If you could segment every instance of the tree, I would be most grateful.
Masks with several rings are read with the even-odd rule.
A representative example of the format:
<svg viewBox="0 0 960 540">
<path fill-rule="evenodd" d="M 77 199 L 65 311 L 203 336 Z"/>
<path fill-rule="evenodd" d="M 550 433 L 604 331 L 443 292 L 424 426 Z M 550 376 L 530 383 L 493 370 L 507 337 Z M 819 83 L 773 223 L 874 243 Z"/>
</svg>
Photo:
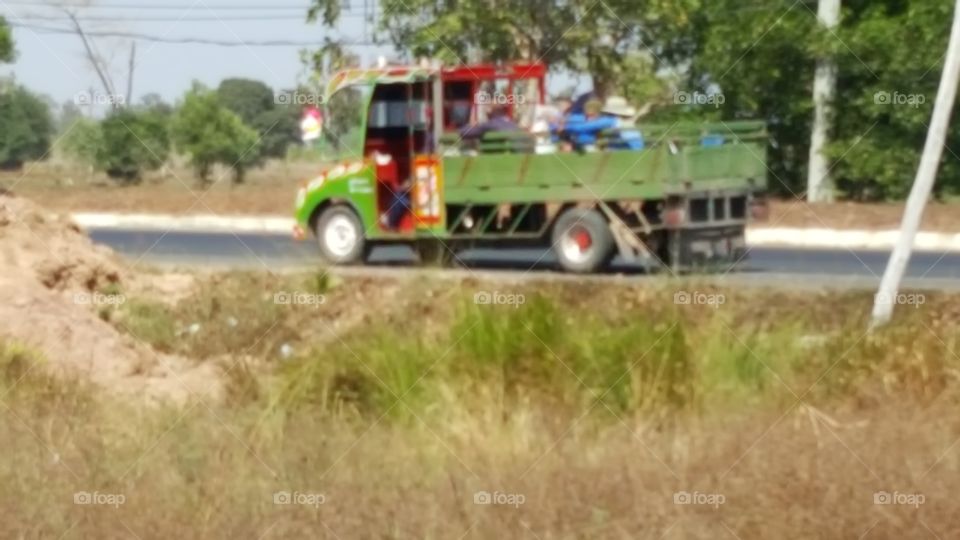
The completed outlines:
<svg viewBox="0 0 960 540">
<path fill-rule="evenodd" d="M 259 146 L 257 132 L 244 124 L 241 118 L 221 104 L 220 99 L 217 93 L 196 85 L 187 94 L 174 116 L 172 127 L 174 140 L 179 149 L 189 155 L 199 180 L 204 183 L 209 182 L 209 176 L 213 166 L 219 163 L 234 169 L 234 183 L 241 183 L 248 167 L 257 161 L 259 154 Z"/>
<path fill-rule="evenodd" d="M 274 109 L 275 101 L 273 90 L 263 82 L 253 80 L 233 78 L 223 80 L 217 90 L 217 94 L 225 107 L 240 117 L 248 126 L 252 126 L 256 118 L 265 112 Z"/>
<path fill-rule="evenodd" d="M 15 50 L 11 31 L 6 21 L 3 17 L 0 17 L 0 62 L 12 62 L 15 57 Z"/>
<path fill-rule="evenodd" d="M 690 23 L 689 13 L 698 2 L 694 0 L 608 0 L 601 2 L 584 0 L 381 0 L 380 26 L 395 46 L 414 55 L 440 58 L 447 63 L 464 63 L 480 61 L 542 61 L 551 66 L 591 73 L 596 90 L 606 94 L 621 92 L 628 58 L 636 50 L 648 52 L 655 61 L 683 35 Z M 338 24 L 342 9 L 340 0 L 313 0 L 308 19 L 333 27 Z"/>
<path fill-rule="evenodd" d="M 737 0 L 713 0 L 692 15 L 694 30 L 689 48 L 675 52 L 677 64 L 687 61 L 686 86 L 693 88 L 719 87 L 726 101 L 719 111 L 724 119 L 765 118 L 773 140 L 768 153 L 772 189 L 799 195 L 804 192 L 812 116 L 811 86 L 817 57 L 834 57 L 839 72 L 833 124 L 833 143 L 826 149 L 833 166 L 832 174 L 843 194 L 857 198 L 898 198 L 904 195 L 917 165 L 949 31 L 951 6 L 947 3 L 900 0 L 845 0 L 842 21 L 834 34 L 817 27 L 815 13 L 803 3 L 785 6 L 780 0 L 761 0 L 747 7 Z M 960 163 L 949 159 L 941 170 L 940 193 L 960 191 Z M 960 135 L 960 126 L 955 126 L 950 135 Z M 901 97 L 905 103 L 891 103 Z"/>
<path fill-rule="evenodd" d="M 101 140 L 96 152 L 97 166 L 111 177 L 128 182 L 139 181 L 144 170 L 156 170 L 165 163 L 170 151 L 170 141 L 167 122 L 162 116 L 154 112 L 123 109 L 112 112 L 100 125 Z"/>
<path fill-rule="evenodd" d="M 834 142 L 828 149 L 828 155 L 837 163 L 834 172 L 838 185 L 846 195 L 860 199 L 903 198 L 908 192 L 920 159 L 943 65 L 950 29 L 953 6 L 948 2 L 899 1 L 855 2 L 847 0 L 849 10 L 838 33 L 850 51 L 841 44 L 837 56 L 839 71 L 837 102 L 838 113 L 834 121 Z M 948 151 L 939 173 L 935 191 L 938 196 L 960 193 L 960 164 Z M 953 123 L 947 141 L 958 141 L 960 126 Z"/>
<path fill-rule="evenodd" d="M 256 130 L 261 140 L 259 147 L 260 152 L 254 157 L 252 162 L 258 162 L 265 158 L 283 158 L 289 146 L 299 141 L 299 109 L 291 104 L 278 105 L 273 90 L 263 82 L 245 79 L 226 79 L 218 86 L 217 93 L 223 105 L 242 119 L 246 125 Z"/>
<path fill-rule="evenodd" d="M 283 106 L 264 111 L 255 117 L 251 125 L 260 135 L 260 157 L 281 158 L 285 157 L 288 147 L 300 141 L 300 113 L 297 107 L 291 106 Z"/>
<path fill-rule="evenodd" d="M 50 111 L 44 100 L 22 87 L 11 82 L 0 81 L 0 141 L 0 169 L 20 169 L 25 161 L 41 159 L 48 153 L 54 128 Z"/>
</svg>

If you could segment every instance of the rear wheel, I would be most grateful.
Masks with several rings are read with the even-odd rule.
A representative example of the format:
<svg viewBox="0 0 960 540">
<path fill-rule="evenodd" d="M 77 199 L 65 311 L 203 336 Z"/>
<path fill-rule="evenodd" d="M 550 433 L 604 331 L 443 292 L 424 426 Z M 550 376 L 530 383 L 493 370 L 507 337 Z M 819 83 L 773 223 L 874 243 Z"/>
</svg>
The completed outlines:
<svg viewBox="0 0 960 540">
<path fill-rule="evenodd" d="M 339 205 L 326 208 L 316 221 L 315 232 L 321 255 L 328 263 L 340 265 L 353 264 L 364 261 L 366 251 L 366 244 L 364 231 L 359 218 L 349 207 Z"/>
<path fill-rule="evenodd" d="M 553 249 L 562 268 L 567 271 L 582 273 L 593 272 L 607 265 L 615 254 L 615 242 L 606 220 L 601 213 L 591 209 L 572 208 L 563 213 L 554 225 L 552 237 Z"/>
</svg>

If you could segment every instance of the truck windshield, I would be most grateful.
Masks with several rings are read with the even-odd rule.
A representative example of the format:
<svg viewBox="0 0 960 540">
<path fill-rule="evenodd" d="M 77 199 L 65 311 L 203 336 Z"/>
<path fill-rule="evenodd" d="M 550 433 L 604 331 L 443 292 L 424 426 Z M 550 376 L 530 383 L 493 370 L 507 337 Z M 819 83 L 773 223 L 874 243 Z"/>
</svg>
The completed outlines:
<svg viewBox="0 0 960 540">
<path fill-rule="evenodd" d="M 365 114 L 372 88 L 368 85 L 356 85 L 343 88 L 334 93 L 329 99 L 326 105 L 325 148 L 325 154 L 332 159 L 355 159 L 363 156 L 363 146 Z"/>
</svg>

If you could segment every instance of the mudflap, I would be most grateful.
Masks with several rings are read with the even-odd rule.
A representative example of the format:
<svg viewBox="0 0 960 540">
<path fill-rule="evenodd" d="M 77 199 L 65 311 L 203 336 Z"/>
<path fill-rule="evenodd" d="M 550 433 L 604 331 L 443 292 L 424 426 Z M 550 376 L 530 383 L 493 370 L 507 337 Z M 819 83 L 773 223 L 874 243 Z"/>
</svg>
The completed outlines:
<svg viewBox="0 0 960 540">
<path fill-rule="evenodd" d="M 668 264 L 674 272 L 707 271 L 727 272 L 735 269 L 747 260 L 748 251 L 745 238 L 745 228 L 740 226 L 718 228 L 684 229 L 667 231 L 667 257 L 663 262 Z"/>
</svg>

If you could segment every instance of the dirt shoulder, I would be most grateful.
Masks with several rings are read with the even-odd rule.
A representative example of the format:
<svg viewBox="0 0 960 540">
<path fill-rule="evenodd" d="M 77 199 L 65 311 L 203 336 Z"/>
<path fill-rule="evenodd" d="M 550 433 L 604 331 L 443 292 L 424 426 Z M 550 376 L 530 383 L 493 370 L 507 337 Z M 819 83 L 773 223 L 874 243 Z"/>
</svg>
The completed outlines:
<svg viewBox="0 0 960 540">
<path fill-rule="evenodd" d="M 235 186 L 226 178 L 206 187 L 197 185 L 188 171 L 175 171 L 163 176 L 152 177 L 136 186 L 119 186 L 102 178 L 88 180 L 71 177 L 58 170 L 32 170 L 25 173 L 0 173 L 0 185 L 41 204 L 46 208 L 60 213 L 79 212 L 157 213 L 180 215 L 214 214 L 221 215 L 290 215 L 296 190 L 301 182 L 308 179 L 317 171 L 317 167 L 307 164 L 293 165 L 275 165 L 251 172 L 246 183 Z M 860 203 L 844 202 L 824 204 L 810 204 L 798 201 L 773 200 L 770 205 L 770 219 L 759 226 L 775 227 L 885 230 L 898 228 L 904 207 L 904 203 Z M 960 232 L 960 203 L 931 203 L 926 209 L 921 230 L 950 233 Z"/>
</svg>

